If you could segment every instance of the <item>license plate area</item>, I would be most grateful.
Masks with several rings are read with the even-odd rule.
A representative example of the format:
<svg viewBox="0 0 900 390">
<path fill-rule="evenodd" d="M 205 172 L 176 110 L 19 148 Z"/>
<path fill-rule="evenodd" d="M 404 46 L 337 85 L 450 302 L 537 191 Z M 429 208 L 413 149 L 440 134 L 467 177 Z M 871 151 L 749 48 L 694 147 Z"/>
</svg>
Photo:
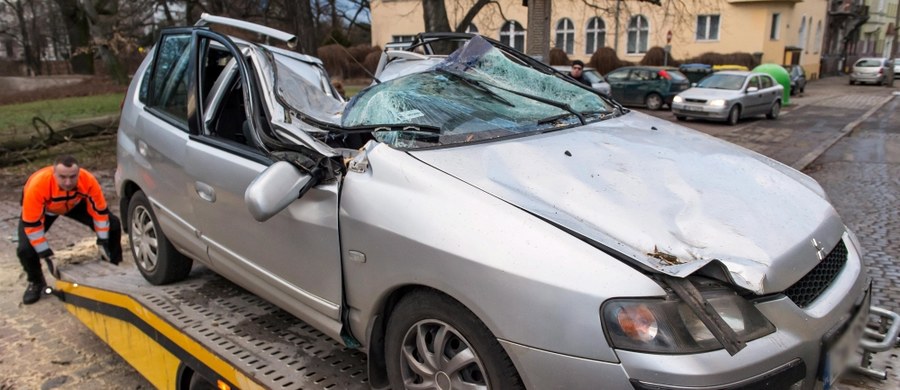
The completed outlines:
<svg viewBox="0 0 900 390">
<path fill-rule="evenodd" d="M 863 300 L 854 316 L 842 326 L 837 328 L 835 332 L 828 332 L 823 338 L 822 342 L 823 346 L 819 368 L 819 376 L 827 389 L 831 387 L 839 377 L 851 363 L 850 361 L 858 347 L 868 321 L 871 299 L 871 284 L 866 291 Z"/>
</svg>

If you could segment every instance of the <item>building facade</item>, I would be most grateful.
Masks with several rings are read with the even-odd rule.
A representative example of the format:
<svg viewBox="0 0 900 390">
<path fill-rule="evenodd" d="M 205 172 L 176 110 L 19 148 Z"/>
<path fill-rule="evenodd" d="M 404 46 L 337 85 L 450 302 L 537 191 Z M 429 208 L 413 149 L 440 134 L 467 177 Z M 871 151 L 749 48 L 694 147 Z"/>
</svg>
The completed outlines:
<svg viewBox="0 0 900 390">
<path fill-rule="evenodd" d="M 662 0 L 659 5 L 644 2 L 607 0 L 593 1 L 571 0 L 552 0 L 550 44 L 567 52 L 569 58 L 587 60 L 599 47 L 612 47 L 621 60 L 639 62 L 648 49 L 655 46 L 664 47 L 671 31 L 671 52 L 674 59 L 683 60 L 709 52 L 728 53 L 743 52 L 755 55 L 764 63 L 799 64 L 805 68 L 810 78 L 818 76 L 828 5 L 828 0 L 704 0 L 678 1 Z M 424 29 L 421 0 L 373 0 L 371 4 L 372 44 L 384 47 L 386 43 L 408 40 Z M 528 9 L 521 0 L 499 0 L 480 11 L 467 30 L 496 39 L 524 51 L 527 32 Z M 455 28 L 475 0 L 445 0 L 450 25 Z"/>
</svg>

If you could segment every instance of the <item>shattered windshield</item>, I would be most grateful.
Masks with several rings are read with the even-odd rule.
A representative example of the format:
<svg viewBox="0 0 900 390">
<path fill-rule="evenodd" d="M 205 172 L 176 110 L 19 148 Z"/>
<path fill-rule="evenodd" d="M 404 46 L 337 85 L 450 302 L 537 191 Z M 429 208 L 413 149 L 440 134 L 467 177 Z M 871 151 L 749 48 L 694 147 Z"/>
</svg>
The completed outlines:
<svg viewBox="0 0 900 390">
<path fill-rule="evenodd" d="M 360 93 L 347 105 L 342 118 L 342 126 L 348 128 L 372 128 L 376 139 L 400 148 L 413 148 L 462 143 L 532 132 L 540 132 L 573 126 L 601 119 L 613 112 L 614 107 L 592 91 L 570 83 L 556 76 L 545 74 L 512 61 L 482 37 L 474 37 L 444 61 L 425 71 L 404 76 L 376 85 Z"/>
</svg>

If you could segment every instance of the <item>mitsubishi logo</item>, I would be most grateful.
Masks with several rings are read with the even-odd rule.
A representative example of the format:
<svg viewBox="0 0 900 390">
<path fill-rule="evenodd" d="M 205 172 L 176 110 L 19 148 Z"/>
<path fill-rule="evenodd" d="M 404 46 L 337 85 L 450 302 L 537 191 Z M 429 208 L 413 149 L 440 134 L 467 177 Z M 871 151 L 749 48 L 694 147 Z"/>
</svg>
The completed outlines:
<svg viewBox="0 0 900 390">
<path fill-rule="evenodd" d="M 820 242 L 818 242 L 814 237 L 811 241 L 812 244 L 816 250 L 816 253 L 819 260 L 824 260 L 827 254 L 824 248 Z"/>
</svg>

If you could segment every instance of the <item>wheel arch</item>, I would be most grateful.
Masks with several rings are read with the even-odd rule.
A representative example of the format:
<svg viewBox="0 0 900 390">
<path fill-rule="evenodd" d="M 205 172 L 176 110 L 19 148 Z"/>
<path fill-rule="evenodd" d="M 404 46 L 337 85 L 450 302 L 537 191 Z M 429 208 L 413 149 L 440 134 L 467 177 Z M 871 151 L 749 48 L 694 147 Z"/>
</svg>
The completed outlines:
<svg viewBox="0 0 900 390">
<path fill-rule="evenodd" d="M 121 193 L 121 197 L 119 201 L 120 218 L 123 232 L 128 233 L 130 228 L 128 211 L 131 199 L 135 192 L 142 190 L 135 181 L 127 180 L 122 184 Z"/>
<path fill-rule="evenodd" d="M 368 333 L 367 360 L 369 381 L 373 388 L 377 388 L 389 386 L 385 355 L 385 339 L 388 321 L 398 303 L 406 296 L 422 292 L 431 292 L 445 296 L 455 301 L 468 310 L 494 335 L 496 334 L 469 306 L 449 293 L 430 286 L 419 284 L 409 284 L 397 287 L 385 295 L 376 311 L 377 315 L 372 321 Z"/>
</svg>

